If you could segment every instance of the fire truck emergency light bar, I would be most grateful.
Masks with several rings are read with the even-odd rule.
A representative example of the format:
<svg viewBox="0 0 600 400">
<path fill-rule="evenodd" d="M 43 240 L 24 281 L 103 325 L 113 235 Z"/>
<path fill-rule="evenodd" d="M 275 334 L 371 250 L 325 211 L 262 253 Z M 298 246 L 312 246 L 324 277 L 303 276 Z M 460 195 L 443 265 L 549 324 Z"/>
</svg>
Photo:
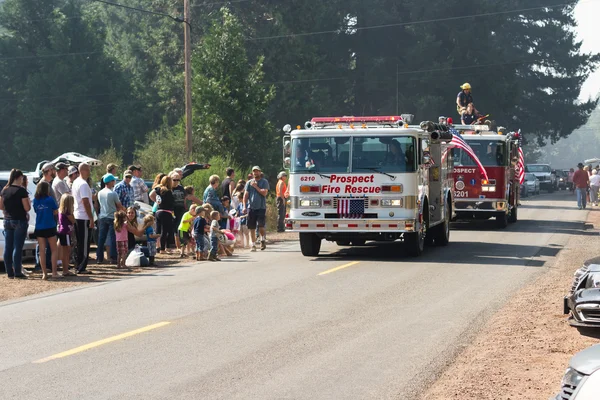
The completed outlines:
<svg viewBox="0 0 600 400">
<path fill-rule="evenodd" d="M 453 125 L 453 128 L 460 131 L 473 131 L 477 132 L 486 131 L 490 131 L 490 127 L 487 125 Z"/>
<path fill-rule="evenodd" d="M 318 117 L 312 118 L 311 123 L 316 124 L 327 124 L 350 123 L 396 123 L 403 120 L 401 116 L 374 116 L 368 117 L 362 116 L 364 117 Z"/>
</svg>

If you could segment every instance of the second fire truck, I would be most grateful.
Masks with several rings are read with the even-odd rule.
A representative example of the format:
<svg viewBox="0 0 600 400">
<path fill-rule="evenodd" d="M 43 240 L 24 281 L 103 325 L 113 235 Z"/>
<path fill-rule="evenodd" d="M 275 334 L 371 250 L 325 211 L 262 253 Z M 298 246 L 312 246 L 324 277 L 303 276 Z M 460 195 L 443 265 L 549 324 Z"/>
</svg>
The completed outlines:
<svg viewBox="0 0 600 400">
<path fill-rule="evenodd" d="M 445 245 L 449 242 L 450 221 L 453 216 L 453 188 L 451 156 L 442 162 L 442 154 L 447 148 L 446 142 L 452 138 L 447 127 L 429 122 L 409 127 L 410 115 L 382 117 L 335 117 L 315 118 L 305 124 L 305 129 L 292 130 L 289 125 L 284 128 L 284 154 L 286 167 L 290 169 L 289 186 L 291 207 L 286 223 L 286 230 L 299 233 L 301 249 L 304 256 L 318 256 L 323 239 L 336 242 L 340 245 L 362 245 L 367 241 L 394 241 L 402 238 L 410 255 L 418 256 L 422 253 L 426 242 Z"/>
<path fill-rule="evenodd" d="M 494 216 L 497 227 L 504 228 L 510 223 L 517 221 L 520 186 L 519 178 L 515 173 L 519 160 L 519 133 L 505 133 L 503 128 L 499 127 L 496 131 L 491 131 L 487 125 L 457 125 L 453 127 L 461 133 L 461 137 L 468 143 L 483 165 L 488 175 L 486 180 L 478 167 L 465 151 L 457 148 L 452 150 L 454 169 L 454 194 L 457 219 L 488 219 Z"/>
</svg>

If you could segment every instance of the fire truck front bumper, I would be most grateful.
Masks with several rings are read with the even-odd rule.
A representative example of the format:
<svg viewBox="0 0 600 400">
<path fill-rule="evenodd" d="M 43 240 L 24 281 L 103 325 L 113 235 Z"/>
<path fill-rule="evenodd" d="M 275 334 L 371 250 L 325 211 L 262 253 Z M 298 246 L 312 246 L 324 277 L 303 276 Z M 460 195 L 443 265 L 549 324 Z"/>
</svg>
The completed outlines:
<svg viewBox="0 0 600 400">
<path fill-rule="evenodd" d="M 469 219 L 488 218 L 496 216 L 500 213 L 504 213 L 508 212 L 508 203 L 502 199 L 457 199 L 455 202 L 455 212 L 458 219 Z"/>
<path fill-rule="evenodd" d="M 382 219 L 375 219 L 373 220 L 365 219 L 286 219 L 285 223 L 286 231 L 291 232 L 331 233 L 342 233 L 346 234 L 392 232 L 396 233 L 415 232 L 416 223 L 415 219 L 390 219 L 386 220 Z"/>
</svg>

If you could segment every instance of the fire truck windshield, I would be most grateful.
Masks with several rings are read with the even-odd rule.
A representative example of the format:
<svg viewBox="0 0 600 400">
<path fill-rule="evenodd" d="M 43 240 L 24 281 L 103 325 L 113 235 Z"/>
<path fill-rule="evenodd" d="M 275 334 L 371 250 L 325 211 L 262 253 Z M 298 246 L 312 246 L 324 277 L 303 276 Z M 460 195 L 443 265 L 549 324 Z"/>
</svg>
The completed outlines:
<svg viewBox="0 0 600 400">
<path fill-rule="evenodd" d="M 468 140 L 468 143 L 484 166 L 508 166 L 508 157 L 506 151 L 506 144 L 504 141 L 488 140 L 483 139 L 481 140 Z M 466 153 L 460 149 L 454 148 L 452 151 L 454 166 L 475 166 L 476 164 L 472 158 Z"/>
<path fill-rule="evenodd" d="M 292 155 L 291 172 L 306 172 L 311 170 L 324 173 L 339 173 L 362 172 L 375 169 L 382 173 L 412 172 L 416 171 L 416 138 L 409 136 L 375 136 L 371 137 L 359 136 L 355 137 L 329 137 L 295 138 L 292 143 Z M 351 149 L 352 151 L 352 160 L 350 157 Z"/>
</svg>

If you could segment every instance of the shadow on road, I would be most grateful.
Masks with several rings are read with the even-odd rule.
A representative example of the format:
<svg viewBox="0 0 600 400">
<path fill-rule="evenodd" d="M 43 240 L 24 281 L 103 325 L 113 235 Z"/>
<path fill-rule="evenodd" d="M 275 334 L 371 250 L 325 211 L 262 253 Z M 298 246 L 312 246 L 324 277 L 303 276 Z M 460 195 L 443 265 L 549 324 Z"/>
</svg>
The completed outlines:
<svg viewBox="0 0 600 400">
<path fill-rule="evenodd" d="M 537 259 L 531 257 L 553 257 L 561 250 L 561 246 L 553 247 L 546 247 L 506 244 L 499 243 L 495 244 L 476 242 L 453 242 L 447 247 L 437 247 L 428 248 L 422 257 L 414 258 L 408 256 L 401 241 L 392 243 L 369 243 L 362 247 L 341 248 L 336 252 L 319 256 L 311 261 L 328 260 L 338 260 L 342 261 L 353 260 L 377 261 L 390 263 L 397 262 L 425 263 L 445 261 L 451 264 L 493 265 L 512 266 L 542 267 L 545 261 Z"/>
<path fill-rule="evenodd" d="M 593 225 L 575 221 L 560 221 L 538 220 L 520 220 L 516 223 L 510 225 L 504 229 L 497 228 L 493 219 L 488 220 L 472 221 L 461 221 L 452 223 L 452 229 L 459 231 L 496 231 L 503 232 L 548 233 L 584 235 L 598 235 L 598 232 L 592 231 Z"/>
</svg>

